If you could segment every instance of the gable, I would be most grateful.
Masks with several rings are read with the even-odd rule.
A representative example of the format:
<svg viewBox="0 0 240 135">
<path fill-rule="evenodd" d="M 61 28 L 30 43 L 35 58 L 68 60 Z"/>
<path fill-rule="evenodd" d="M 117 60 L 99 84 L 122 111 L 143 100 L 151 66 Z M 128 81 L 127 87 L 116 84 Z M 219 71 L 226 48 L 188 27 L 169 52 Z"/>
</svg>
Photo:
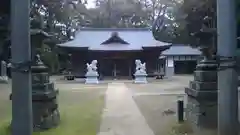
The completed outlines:
<svg viewBox="0 0 240 135">
<path fill-rule="evenodd" d="M 118 32 L 112 32 L 111 37 L 102 43 L 100 43 L 104 45 L 105 44 L 129 44 L 129 43 L 125 41 L 120 37 L 119 38 Z"/>
</svg>

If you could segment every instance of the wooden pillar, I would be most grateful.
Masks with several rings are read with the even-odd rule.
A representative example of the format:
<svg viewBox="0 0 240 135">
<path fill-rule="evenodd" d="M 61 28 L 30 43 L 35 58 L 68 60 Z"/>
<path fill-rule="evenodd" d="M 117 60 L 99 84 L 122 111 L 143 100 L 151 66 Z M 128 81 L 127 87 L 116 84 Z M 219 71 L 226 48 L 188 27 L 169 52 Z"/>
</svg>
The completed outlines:
<svg viewBox="0 0 240 135">
<path fill-rule="evenodd" d="M 115 80 L 116 78 L 116 65 L 115 61 L 113 61 L 114 63 L 114 67 L 113 74 Z"/>
<path fill-rule="evenodd" d="M 132 65 L 131 61 L 133 60 L 129 60 L 128 62 L 129 72 L 129 77 L 132 77 Z"/>
</svg>

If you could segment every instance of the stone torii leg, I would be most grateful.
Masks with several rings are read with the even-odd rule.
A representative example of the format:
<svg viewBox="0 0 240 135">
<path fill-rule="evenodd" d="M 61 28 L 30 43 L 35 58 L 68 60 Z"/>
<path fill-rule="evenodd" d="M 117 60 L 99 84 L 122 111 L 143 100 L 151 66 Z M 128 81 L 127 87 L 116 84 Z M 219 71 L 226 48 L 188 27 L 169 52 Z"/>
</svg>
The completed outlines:
<svg viewBox="0 0 240 135">
<path fill-rule="evenodd" d="M 12 75 L 12 122 L 11 127 L 12 131 L 12 135 L 32 135 L 33 130 L 32 123 L 32 101 L 31 78 L 31 71 L 28 71 L 29 67 L 26 72 L 22 72 L 16 68 Z M 12 67 L 13 72 L 14 67 L 18 67 L 19 63 L 25 64 L 28 63 L 31 59 L 30 33 L 30 23 L 29 19 L 30 7 L 30 0 L 11 0 L 11 41 Z M 26 66 L 21 68 L 27 68 Z"/>
<path fill-rule="evenodd" d="M 235 68 L 231 68 L 236 65 L 235 56 L 237 47 L 236 40 L 237 42 L 236 27 L 235 4 L 235 0 L 217 0 L 217 22 L 218 40 L 217 53 L 220 59 L 220 70 L 218 73 L 218 91 L 219 89 L 218 96 L 218 135 L 238 135 L 238 100 L 237 79 L 237 73 Z"/>
</svg>

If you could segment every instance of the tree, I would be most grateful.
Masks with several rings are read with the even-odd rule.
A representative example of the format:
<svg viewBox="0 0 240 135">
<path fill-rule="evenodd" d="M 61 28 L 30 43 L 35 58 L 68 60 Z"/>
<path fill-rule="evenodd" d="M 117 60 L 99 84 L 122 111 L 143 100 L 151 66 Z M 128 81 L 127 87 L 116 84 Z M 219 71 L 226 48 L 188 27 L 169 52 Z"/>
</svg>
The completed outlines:
<svg viewBox="0 0 240 135">
<path fill-rule="evenodd" d="M 159 40 L 167 42 L 176 43 L 184 43 L 184 39 L 186 38 L 185 29 L 185 27 L 181 24 L 184 24 L 184 22 L 181 18 L 181 16 L 184 14 L 178 11 L 181 7 L 183 3 L 183 1 L 175 0 L 171 0 L 169 1 L 163 2 L 160 6 L 160 10 L 159 10 L 157 15 L 154 19 L 153 26 L 153 34 L 156 39 Z"/>
<path fill-rule="evenodd" d="M 90 19 L 90 23 L 89 26 L 94 27 L 145 27 L 141 25 L 145 25 L 143 19 L 145 13 L 144 12 L 139 4 L 133 1 L 129 0 L 99 0 L 97 1 L 96 2 L 96 8 L 94 9 L 90 9 L 89 12 L 93 14 L 92 15 Z"/>
<path fill-rule="evenodd" d="M 59 0 L 55 1 L 43 0 L 31 0 L 31 11 L 30 16 L 31 24 L 31 28 L 38 28 L 42 29 L 52 36 L 52 40 L 56 43 L 54 44 L 70 40 L 74 35 L 74 31 L 76 31 L 80 23 L 83 19 L 85 14 L 86 9 L 84 3 L 80 0 Z M 11 56 L 10 52 L 10 27 L 10 1 L 3 1 L 0 5 L 0 59 L 8 62 Z M 45 56 L 50 56 L 50 54 L 55 57 L 57 52 L 54 51 L 48 52 L 41 51 L 41 55 L 45 57 Z M 49 46 L 52 51 L 55 46 Z M 46 46 L 45 44 L 41 46 Z M 47 61 L 49 60 L 44 60 Z"/>
<path fill-rule="evenodd" d="M 173 11 L 168 12 L 168 14 L 170 14 L 172 19 L 168 20 L 169 21 L 163 20 L 161 16 L 158 17 L 155 25 L 153 26 L 157 27 L 157 32 L 156 34 L 159 40 L 164 40 L 168 39 L 169 42 L 176 43 L 185 44 L 189 44 L 193 46 L 197 46 L 199 45 L 198 38 L 196 38 L 193 34 L 200 31 L 203 27 L 203 23 L 204 24 L 209 28 L 215 28 L 216 30 L 216 0 L 203 0 L 199 1 L 191 0 L 182 0 L 184 1 L 177 2 L 177 3 Z M 216 36 L 212 44 L 216 46 Z M 206 19 L 207 17 L 208 19 L 207 23 L 205 23 Z"/>
<path fill-rule="evenodd" d="M 169 18 L 171 15 L 170 11 L 171 12 L 177 4 L 176 5 L 177 0 L 97 0 L 96 3 L 96 8 L 93 9 L 89 9 L 89 14 L 92 14 L 89 18 L 89 24 L 86 26 L 95 27 L 120 27 L 124 28 L 129 27 L 127 28 L 142 27 L 151 27 L 154 21 L 158 16 L 162 16 L 163 18 L 167 18 L 166 15 L 167 13 Z"/>
<path fill-rule="evenodd" d="M 2 3 L 1 1 L 0 8 L 0 59 L 7 60 L 7 59 L 9 55 L 9 49 L 10 51 L 8 44 L 9 42 L 8 41 L 10 33 L 9 34 L 9 29 L 10 25 L 9 27 L 10 13 L 10 1 L 3 1 Z"/>
</svg>

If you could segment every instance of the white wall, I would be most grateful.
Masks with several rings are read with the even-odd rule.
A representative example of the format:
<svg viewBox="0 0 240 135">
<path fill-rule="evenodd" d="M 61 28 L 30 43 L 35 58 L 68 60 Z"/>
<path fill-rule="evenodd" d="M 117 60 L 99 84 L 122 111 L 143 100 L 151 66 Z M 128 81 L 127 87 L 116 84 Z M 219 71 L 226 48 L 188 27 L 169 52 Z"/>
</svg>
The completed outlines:
<svg viewBox="0 0 240 135">
<path fill-rule="evenodd" d="M 172 57 L 167 57 L 166 62 L 166 77 L 170 77 L 174 75 L 174 58 Z"/>
<path fill-rule="evenodd" d="M 166 61 L 166 66 L 165 64 L 166 68 L 166 77 L 170 77 L 174 75 L 174 61 L 180 61 L 178 60 L 185 61 L 194 60 L 198 60 L 199 58 L 199 56 L 186 56 L 183 55 L 179 56 L 167 56 Z"/>
</svg>

